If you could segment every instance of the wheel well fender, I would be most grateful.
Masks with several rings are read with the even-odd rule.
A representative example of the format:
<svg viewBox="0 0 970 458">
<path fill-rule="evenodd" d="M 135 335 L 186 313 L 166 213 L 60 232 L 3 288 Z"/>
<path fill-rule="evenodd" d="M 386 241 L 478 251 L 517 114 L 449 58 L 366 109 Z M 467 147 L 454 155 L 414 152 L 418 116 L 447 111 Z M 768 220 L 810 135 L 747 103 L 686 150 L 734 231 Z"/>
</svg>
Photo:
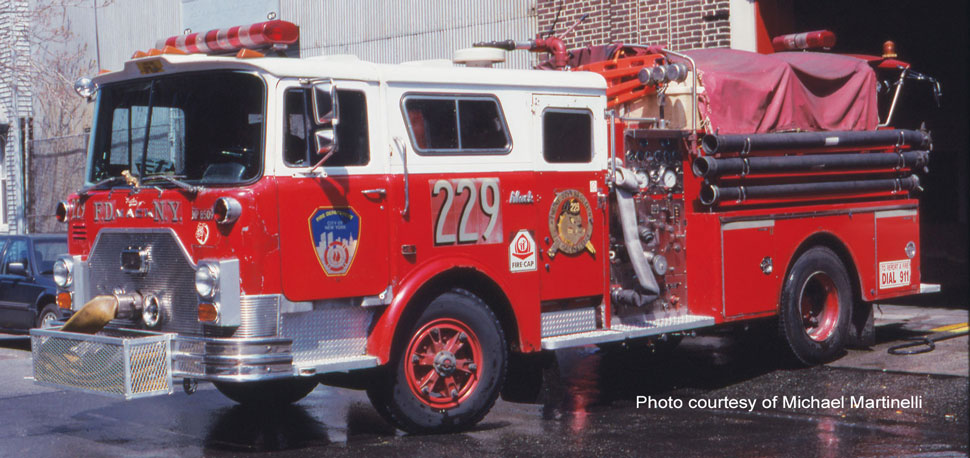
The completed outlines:
<svg viewBox="0 0 970 458">
<path fill-rule="evenodd" d="M 862 281 L 852 252 L 849 248 L 839 237 L 832 233 L 828 232 L 816 232 L 804 239 L 798 246 L 788 261 L 783 279 L 783 285 L 787 280 L 795 263 L 804 252 L 816 246 L 823 246 L 832 250 L 839 258 L 845 268 L 850 280 L 853 300 L 858 301 L 863 298 L 862 287 L 861 289 Z M 784 290 L 784 285 L 778 293 L 783 294 Z M 779 297 L 779 305 L 781 302 L 781 297 Z"/>
<path fill-rule="evenodd" d="M 52 295 L 48 293 L 42 293 L 34 303 L 34 309 L 37 314 L 48 304 L 57 304 L 56 300 L 56 296 Z"/>
<path fill-rule="evenodd" d="M 405 343 L 406 333 L 421 314 L 428 303 L 437 296 L 454 288 L 462 288 L 480 297 L 496 316 L 501 324 L 508 345 L 513 350 L 519 347 L 520 337 L 517 318 L 509 300 L 503 289 L 485 269 L 473 260 L 448 258 L 430 262 L 415 271 L 398 284 L 403 285 L 394 297 L 391 303 L 376 320 L 368 339 L 367 348 L 368 354 L 377 356 L 381 363 L 387 363 L 392 355 Z"/>
</svg>

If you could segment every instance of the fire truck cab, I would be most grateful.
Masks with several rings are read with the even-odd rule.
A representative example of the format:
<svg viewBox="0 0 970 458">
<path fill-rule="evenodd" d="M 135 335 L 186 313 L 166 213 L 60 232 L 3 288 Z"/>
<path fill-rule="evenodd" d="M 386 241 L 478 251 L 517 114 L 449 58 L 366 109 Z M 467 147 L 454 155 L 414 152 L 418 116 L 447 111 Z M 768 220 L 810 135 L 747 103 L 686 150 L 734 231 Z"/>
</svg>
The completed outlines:
<svg viewBox="0 0 970 458">
<path fill-rule="evenodd" d="M 81 86 L 96 106 L 84 188 L 60 204 L 57 215 L 69 225 L 69 254 L 57 261 L 58 304 L 76 313 L 63 328 L 32 331 L 35 380 L 41 383 L 127 398 L 172 393 L 174 379 L 213 381 L 220 391 L 240 403 L 292 403 L 308 394 L 324 374 L 359 373 L 377 410 L 401 429 L 420 432 L 467 428 L 485 417 L 509 376 L 519 384 L 522 355 L 582 345 L 677 337 L 680 333 L 724 323 L 776 316 L 796 359 L 809 364 L 835 358 L 871 317 L 864 304 L 876 299 L 920 292 L 917 201 L 909 197 L 915 169 L 924 166 L 928 134 L 895 130 L 871 140 L 849 133 L 820 140 L 865 147 L 865 160 L 846 169 L 880 174 L 880 184 L 816 179 L 820 167 L 846 173 L 831 154 L 822 165 L 809 154 L 761 165 L 764 136 L 733 137 L 715 134 L 703 155 L 695 119 L 671 125 L 617 106 L 608 70 L 566 72 L 477 68 L 438 61 L 383 65 L 342 56 L 288 59 L 241 53 L 234 58 L 184 53 L 200 49 L 204 37 L 169 38 L 172 47 L 133 57 L 121 71 L 103 74 Z M 652 83 L 686 84 L 679 114 L 697 112 L 696 65 L 672 52 L 638 63 L 636 69 L 663 67 L 668 74 Z M 247 26 L 248 38 L 273 35 L 274 22 Z M 802 189 L 768 189 L 780 177 Z M 746 174 L 769 173 L 749 185 Z"/>
</svg>

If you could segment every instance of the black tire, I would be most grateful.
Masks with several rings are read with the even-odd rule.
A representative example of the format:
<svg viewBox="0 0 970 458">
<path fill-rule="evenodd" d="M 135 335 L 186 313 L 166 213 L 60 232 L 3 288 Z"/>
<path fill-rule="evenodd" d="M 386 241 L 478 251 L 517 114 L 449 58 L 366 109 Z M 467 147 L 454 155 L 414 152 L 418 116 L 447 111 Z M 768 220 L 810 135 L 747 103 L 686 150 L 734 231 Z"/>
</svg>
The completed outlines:
<svg viewBox="0 0 970 458">
<path fill-rule="evenodd" d="M 314 390 L 318 383 L 316 379 L 303 377 L 253 382 L 212 382 L 219 391 L 230 399 L 244 406 L 253 406 L 268 407 L 288 405 L 301 400 Z"/>
<path fill-rule="evenodd" d="M 56 305 L 51 303 L 46 305 L 40 309 L 35 322 L 35 327 L 38 328 L 48 327 L 51 321 L 59 320 L 61 317 L 61 311 Z"/>
<path fill-rule="evenodd" d="M 465 430 L 477 424 L 493 406 L 501 390 L 506 374 L 508 357 L 504 334 L 497 318 L 481 299 L 465 290 L 455 289 L 432 300 L 405 336 L 404 342 L 386 367 L 385 375 L 379 382 L 368 388 L 368 395 L 378 412 L 391 423 L 408 433 L 441 433 Z"/>
<path fill-rule="evenodd" d="M 781 309 L 779 315 L 779 330 L 796 360 L 805 365 L 813 365 L 831 361 L 843 353 L 847 336 L 852 304 L 852 291 L 849 276 L 839 257 L 831 250 L 825 247 L 813 247 L 802 254 L 795 262 L 786 278 L 781 297 Z"/>
</svg>

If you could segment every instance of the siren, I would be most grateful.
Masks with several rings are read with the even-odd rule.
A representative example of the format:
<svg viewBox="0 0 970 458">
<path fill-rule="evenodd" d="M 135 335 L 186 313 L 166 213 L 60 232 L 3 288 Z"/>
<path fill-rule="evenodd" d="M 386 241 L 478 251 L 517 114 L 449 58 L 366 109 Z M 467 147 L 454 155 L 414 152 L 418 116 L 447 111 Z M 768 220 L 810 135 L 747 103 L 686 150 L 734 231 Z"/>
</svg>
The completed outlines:
<svg viewBox="0 0 970 458">
<path fill-rule="evenodd" d="M 246 49 L 263 48 L 272 48 L 281 50 L 294 43 L 299 39 L 299 27 L 291 22 L 279 20 L 273 20 L 248 25 L 238 26 L 170 37 L 156 42 L 155 48 L 160 49 L 171 47 L 187 53 L 222 54 L 231 53 Z"/>
<path fill-rule="evenodd" d="M 778 36 L 772 39 L 773 50 L 777 52 L 794 50 L 815 49 L 819 48 L 828 49 L 833 47 L 836 42 L 836 36 L 833 31 L 825 30 L 812 31 Z"/>
</svg>

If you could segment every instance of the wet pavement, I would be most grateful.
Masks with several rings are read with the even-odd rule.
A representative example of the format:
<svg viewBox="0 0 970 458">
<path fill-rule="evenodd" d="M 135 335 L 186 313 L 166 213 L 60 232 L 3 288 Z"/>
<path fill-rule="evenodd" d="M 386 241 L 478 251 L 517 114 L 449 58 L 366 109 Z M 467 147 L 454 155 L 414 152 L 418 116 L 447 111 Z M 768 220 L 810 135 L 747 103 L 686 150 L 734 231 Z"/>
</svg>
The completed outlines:
<svg viewBox="0 0 970 458">
<path fill-rule="evenodd" d="M 796 369 L 774 350 L 770 338 L 757 332 L 739 337 L 718 334 L 685 339 L 674 351 L 661 355 L 642 349 L 604 351 L 593 346 L 557 352 L 558 367 L 548 369 L 541 404 L 516 404 L 500 401 L 479 426 L 467 433 L 432 436 L 406 436 L 383 421 L 362 392 L 321 386 L 299 404 L 276 410 L 247 409 L 234 404 L 205 383 L 191 397 L 182 393 L 127 402 L 36 386 L 30 379 L 29 338 L 0 335 L 0 456 L 218 456 L 261 455 L 284 456 L 328 455 L 427 456 L 504 455 L 525 456 L 652 455 L 685 456 L 966 456 L 968 444 L 967 336 L 942 341 L 936 351 L 922 355 L 890 356 L 884 349 L 903 338 L 967 320 L 967 311 L 900 307 L 877 311 L 877 346 L 868 351 L 853 350 L 833 365 Z M 905 401 L 921 404 L 914 406 L 878 405 Z M 851 405 L 864 397 L 873 405 Z M 752 400 L 754 407 L 736 405 L 744 400 Z"/>
</svg>

